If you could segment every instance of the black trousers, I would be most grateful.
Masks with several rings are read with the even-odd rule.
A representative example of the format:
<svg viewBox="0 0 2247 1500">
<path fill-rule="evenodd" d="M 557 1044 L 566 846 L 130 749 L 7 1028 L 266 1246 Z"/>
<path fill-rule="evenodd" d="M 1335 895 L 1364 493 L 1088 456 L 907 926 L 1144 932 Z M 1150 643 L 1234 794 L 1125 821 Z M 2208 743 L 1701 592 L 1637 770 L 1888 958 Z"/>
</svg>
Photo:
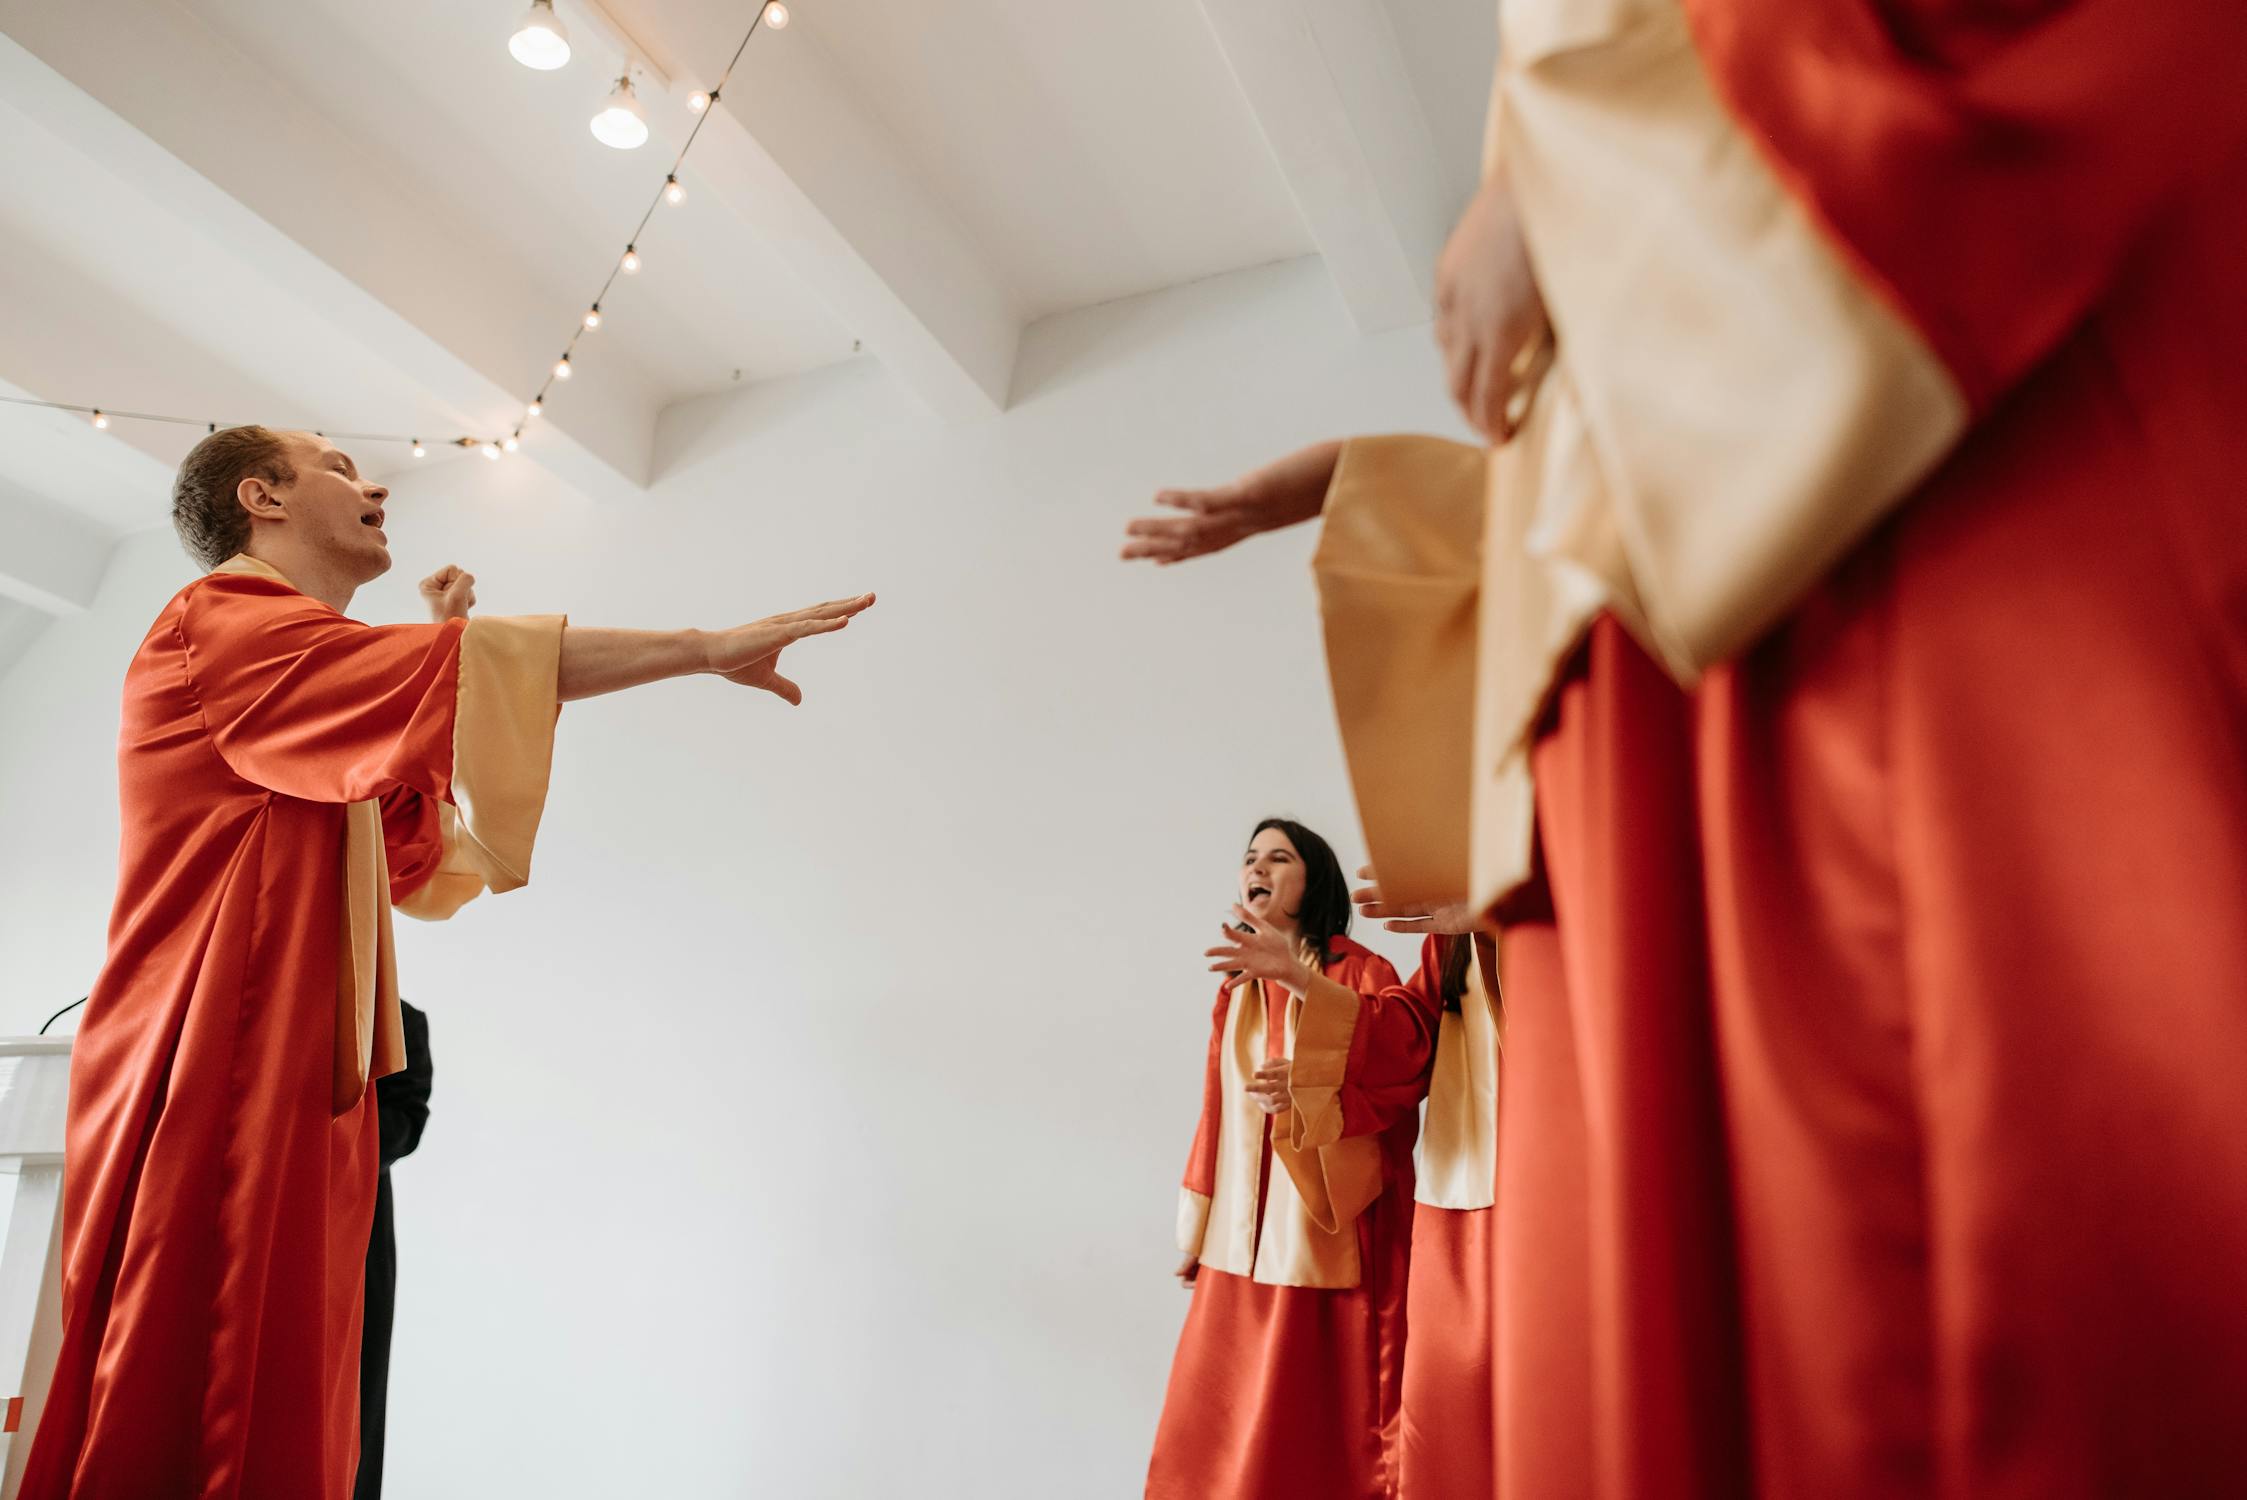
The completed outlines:
<svg viewBox="0 0 2247 1500">
<path fill-rule="evenodd" d="M 396 1248 L 390 1167 L 386 1164 L 380 1168 L 366 1270 L 365 1306 L 360 1379 L 360 1456 L 354 1500 L 379 1500 L 382 1484 L 386 1398 L 396 1286 Z"/>
</svg>

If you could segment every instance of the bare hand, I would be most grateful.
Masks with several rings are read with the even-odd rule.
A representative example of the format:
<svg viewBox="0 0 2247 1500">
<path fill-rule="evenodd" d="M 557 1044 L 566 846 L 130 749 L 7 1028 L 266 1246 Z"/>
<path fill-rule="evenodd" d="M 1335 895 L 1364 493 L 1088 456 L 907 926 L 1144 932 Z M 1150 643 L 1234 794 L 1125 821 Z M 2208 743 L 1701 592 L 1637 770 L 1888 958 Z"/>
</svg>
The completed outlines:
<svg viewBox="0 0 2247 1500">
<path fill-rule="evenodd" d="M 806 637 L 838 631 L 876 601 L 871 592 L 851 599 L 832 601 L 706 635 L 707 672 L 722 676 L 731 683 L 768 690 L 794 706 L 803 699 L 799 685 L 777 672 L 777 660 L 783 648 Z"/>
<path fill-rule="evenodd" d="M 1250 536 L 1311 520 L 1320 514 L 1342 448 L 1339 442 L 1326 442 L 1300 450 L 1228 484 L 1206 489 L 1165 489 L 1158 492 L 1154 503 L 1184 515 L 1138 517 L 1127 523 L 1122 560 L 1149 559 L 1162 566 L 1212 554 Z"/>
<path fill-rule="evenodd" d="M 1267 1059 L 1260 1064 L 1252 1081 L 1245 1088 L 1262 1111 L 1269 1115 L 1279 1115 L 1291 1108 L 1290 1085 L 1292 1060 L 1285 1058 Z"/>
<path fill-rule="evenodd" d="M 1479 925 L 1473 906 L 1465 900 L 1439 904 L 1390 902 L 1385 898 L 1373 867 L 1369 865 L 1359 869 L 1359 878 L 1369 883 L 1351 892 L 1360 915 L 1370 920 L 1383 919 L 1386 930 L 1402 933 L 1426 933 L 1461 935 L 1476 931 Z"/>
<path fill-rule="evenodd" d="M 1470 203 L 1441 254 L 1437 268 L 1437 337 L 1445 358 L 1450 391 L 1470 423 L 1496 444 L 1513 436 L 1552 357 L 1552 333 L 1511 197 L 1501 173 L 1493 173 Z"/>
<path fill-rule="evenodd" d="M 1174 1274 L 1184 1288 L 1192 1289 L 1198 1273 L 1199 1260 L 1197 1255 L 1187 1254 Z"/>
<path fill-rule="evenodd" d="M 1299 994 L 1308 989 L 1312 975 L 1299 950 L 1295 938 L 1236 903 L 1232 908 L 1235 925 L 1222 925 L 1220 944 L 1204 952 L 1212 961 L 1210 971 L 1229 974 L 1224 988 L 1229 992 L 1248 980 L 1274 981 Z"/>
<path fill-rule="evenodd" d="M 420 582 L 419 591 L 430 611 L 433 621 L 440 624 L 452 619 L 467 619 L 475 603 L 474 576 L 455 565 L 447 564 Z"/>
</svg>

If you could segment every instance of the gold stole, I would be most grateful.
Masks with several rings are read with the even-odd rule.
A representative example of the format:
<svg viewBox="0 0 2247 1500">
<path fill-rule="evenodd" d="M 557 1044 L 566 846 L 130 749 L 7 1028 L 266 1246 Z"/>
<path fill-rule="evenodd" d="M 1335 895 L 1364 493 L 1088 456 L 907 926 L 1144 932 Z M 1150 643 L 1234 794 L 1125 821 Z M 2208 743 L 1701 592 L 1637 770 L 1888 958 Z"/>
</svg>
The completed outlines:
<svg viewBox="0 0 2247 1500">
<path fill-rule="evenodd" d="M 1214 1190 L 1204 1209 L 1188 1192 L 1180 1210 L 1183 1247 L 1207 1266 L 1265 1284 L 1332 1289 L 1356 1287 L 1362 1278 L 1355 1219 L 1380 1195 L 1381 1152 L 1377 1137 L 1346 1138 L 1321 1147 L 1299 1148 L 1294 1111 L 1267 1117 L 1245 1090 L 1266 1051 L 1266 1002 L 1260 981 L 1237 986 L 1230 999 L 1219 1063 L 1219 1135 Z M 1292 1056 L 1303 1001 L 1292 997 L 1287 1012 L 1286 1053 Z M 1264 1171 L 1265 1130 L 1270 1125 L 1271 1156 L 1284 1170 L 1270 1175 Z M 1258 1235 L 1258 1206 L 1262 1205 L 1262 1235 Z"/>
<path fill-rule="evenodd" d="M 1504 1018 L 1480 963 L 1470 968 L 1459 1012 L 1443 1012 L 1418 1154 L 1416 1202 L 1442 1209 L 1472 1210 L 1492 1207 L 1496 1174 L 1498 1106 L 1502 1069 Z"/>
</svg>

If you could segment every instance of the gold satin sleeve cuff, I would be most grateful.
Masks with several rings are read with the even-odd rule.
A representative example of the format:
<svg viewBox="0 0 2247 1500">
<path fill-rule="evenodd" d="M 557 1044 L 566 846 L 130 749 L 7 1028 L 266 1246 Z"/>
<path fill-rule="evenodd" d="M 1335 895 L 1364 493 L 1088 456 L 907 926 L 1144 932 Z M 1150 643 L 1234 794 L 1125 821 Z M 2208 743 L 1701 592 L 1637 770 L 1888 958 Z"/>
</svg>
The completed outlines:
<svg viewBox="0 0 2247 1500">
<path fill-rule="evenodd" d="M 439 804 L 438 812 L 444 851 L 438 868 L 424 884 L 395 905 L 399 911 L 423 921 L 446 920 L 485 890 L 485 878 L 471 855 L 471 847 L 461 833 L 457 810 L 449 804 Z"/>
<path fill-rule="evenodd" d="M 1384 889 L 1400 900 L 1456 901 L 1468 890 L 1467 809 L 1472 772 L 1477 612 L 1489 456 L 1479 447 L 1419 435 L 1354 438 L 1344 446 L 1326 497 L 1320 540 L 1313 561 L 1337 718 L 1360 817 Z"/>
<path fill-rule="evenodd" d="M 1179 1196 L 1177 1223 L 1177 1244 L 1181 1253 L 1199 1258 L 1202 1252 L 1211 1208 L 1211 1198 L 1182 1187 Z"/>
<path fill-rule="evenodd" d="M 554 730 L 559 710 L 558 681 L 560 651 L 566 616 L 480 617 L 469 622 L 461 644 L 452 787 L 461 815 L 457 824 L 459 864 L 449 846 L 437 880 L 447 868 L 472 875 L 496 894 L 527 884 L 535 839 L 549 784 Z"/>
<path fill-rule="evenodd" d="M 1319 975 L 1305 994 L 1296 1030 L 1290 1072 L 1290 1108 L 1285 1117 L 1287 1144 L 1296 1152 L 1314 1151 L 1342 1140 L 1343 1120 L 1339 1091 L 1345 1075 L 1347 1059 L 1362 1002 L 1360 995 L 1338 982 Z"/>
</svg>

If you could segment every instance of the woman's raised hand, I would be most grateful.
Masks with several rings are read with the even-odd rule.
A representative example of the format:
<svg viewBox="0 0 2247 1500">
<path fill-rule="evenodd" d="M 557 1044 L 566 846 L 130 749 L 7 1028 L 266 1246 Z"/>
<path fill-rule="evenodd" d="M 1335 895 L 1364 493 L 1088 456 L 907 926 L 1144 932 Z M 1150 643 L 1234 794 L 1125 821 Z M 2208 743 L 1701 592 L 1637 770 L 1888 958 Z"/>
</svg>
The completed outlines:
<svg viewBox="0 0 2247 1500">
<path fill-rule="evenodd" d="M 1312 975 L 1292 935 L 1256 917 L 1238 902 L 1232 906 L 1233 924 L 1222 925 L 1220 943 L 1204 952 L 1212 961 L 1210 971 L 1229 975 L 1224 987 L 1229 992 L 1247 980 L 1263 980 L 1277 983 L 1300 994 L 1308 988 Z"/>
</svg>

